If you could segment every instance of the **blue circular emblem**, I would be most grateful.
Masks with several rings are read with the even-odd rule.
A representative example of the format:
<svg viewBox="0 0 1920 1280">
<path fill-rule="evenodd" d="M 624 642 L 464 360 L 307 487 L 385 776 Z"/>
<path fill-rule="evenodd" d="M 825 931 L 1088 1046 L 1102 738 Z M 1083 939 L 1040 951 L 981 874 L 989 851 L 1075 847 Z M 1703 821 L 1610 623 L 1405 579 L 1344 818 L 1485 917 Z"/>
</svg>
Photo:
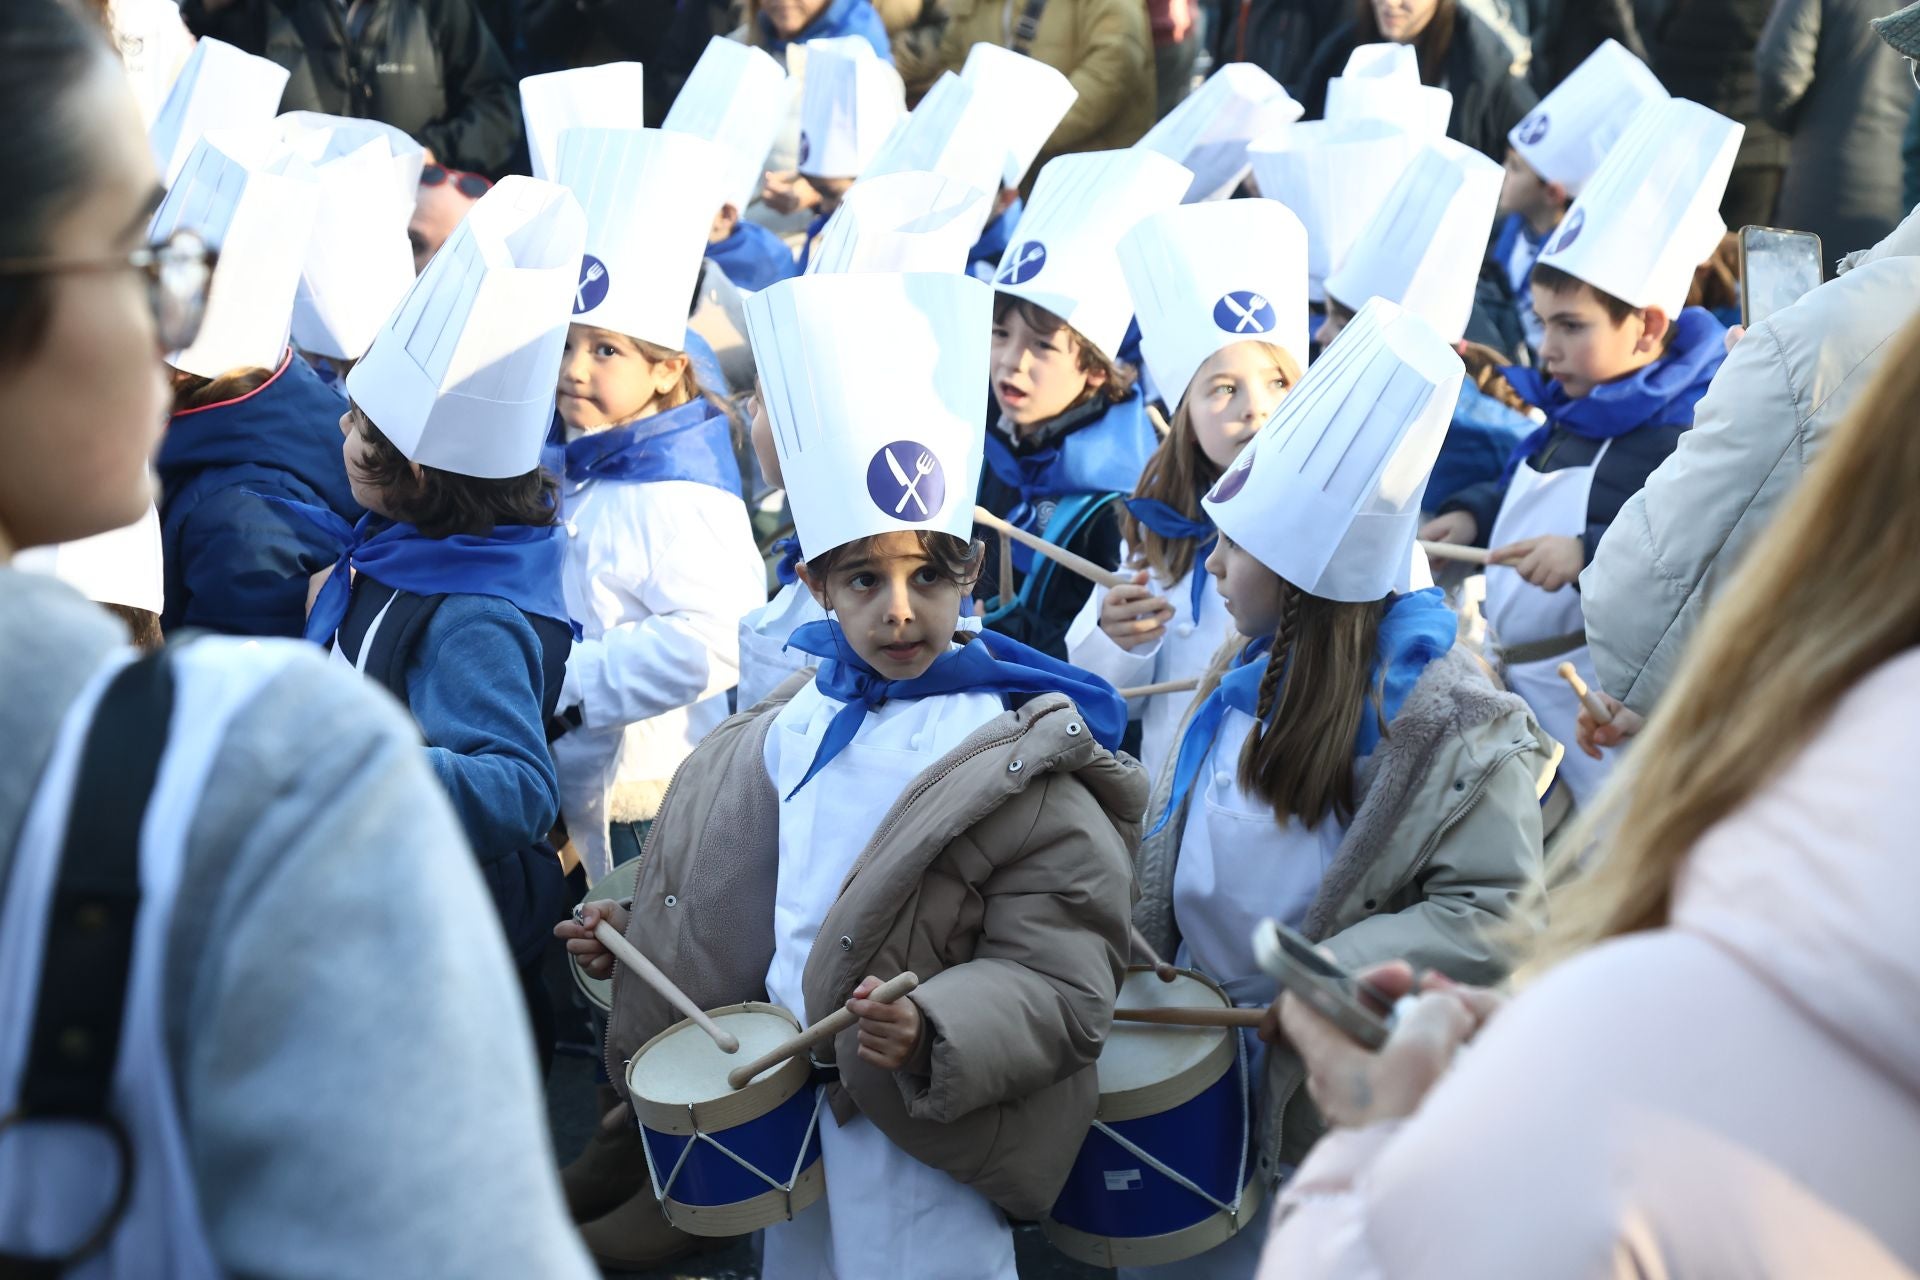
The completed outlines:
<svg viewBox="0 0 1920 1280">
<path fill-rule="evenodd" d="M 1242 492 L 1250 476 L 1256 449 L 1251 443 L 1233 466 L 1221 477 L 1207 497 L 1210 502 L 1223 503 L 1230 501 Z"/>
<path fill-rule="evenodd" d="M 1043 268 L 1047 259 L 1046 247 L 1038 240 L 1028 240 L 1014 247 L 1007 256 L 995 280 L 996 284 L 1022 284 L 1034 278 Z"/>
<path fill-rule="evenodd" d="M 1241 290 L 1228 293 L 1217 302 L 1213 312 L 1214 321 L 1219 328 L 1231 334 L 1259 335 L 1270 332 L 1276 324 L 1276 315 L 1273 306 L 1261 293 Z"/>
<path fill-rule="evenodd" d="M 1516 140 L 1523 145 L 1536 145 L 1545 139 L 1551 129 L 1550 115 L 1545 112 L 1536 112 L 1521 122 L 1516 131 Z"/>
<path fill-rule="evenodd" d="M 912 440 L 898 440 L 884 446 L 873 455 L 866 473 L 867 490 L 871 499 L 883 513 L 907 523 L 922 523 L 932 519 L 943 509 L 946 490 L 944 471 L 938 458 L 932 450 Z"/>
<path fill-rule="evenodd" d="M 577 315 L 594 310 L 605 300 L 609 287 L 609 275 L 603 262 L 590 254 L 584 256 L 577 285 L 573 313 Z"/>
<path fill-rule="evenodd" d="M 1550 252 L 1556 254 L 1564 252 L 1574 244 L 1584 228 L 1585 214 L 1584 209 L 1575 209 L 1557 239 L 1552 246 Z"/>
</svg>

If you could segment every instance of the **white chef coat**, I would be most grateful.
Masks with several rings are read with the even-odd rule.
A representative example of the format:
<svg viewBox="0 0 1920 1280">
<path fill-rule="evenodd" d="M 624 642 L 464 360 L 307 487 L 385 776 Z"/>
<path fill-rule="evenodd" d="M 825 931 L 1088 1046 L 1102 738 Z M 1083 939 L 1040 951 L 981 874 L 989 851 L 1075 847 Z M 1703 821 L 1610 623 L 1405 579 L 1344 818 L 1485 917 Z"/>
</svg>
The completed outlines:
<svg viewBox="0 0 1920 1280">
<path fill-rule="evenodd" d="M 741 710 L 749 709 L 765 699 L 794 672 L 818 664 L 815 655 L 784 647 L 795 630 L 808 622 L 826 620 L 827 613 L 804 584 L 796 581 L 782 586 L 772 600 L 742 618 L 739 630 L 739 674 L 737 704 Z"/>
</svg>

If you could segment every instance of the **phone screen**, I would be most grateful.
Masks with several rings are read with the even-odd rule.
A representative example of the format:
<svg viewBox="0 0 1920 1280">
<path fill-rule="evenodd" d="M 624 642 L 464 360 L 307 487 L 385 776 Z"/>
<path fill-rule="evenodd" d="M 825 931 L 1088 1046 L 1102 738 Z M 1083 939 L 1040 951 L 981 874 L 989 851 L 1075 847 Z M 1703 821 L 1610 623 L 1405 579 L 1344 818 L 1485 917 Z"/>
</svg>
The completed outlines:
<svg viewBox="0 0 1920 1280">
<path fill-rule="evenodd" d="M 1750 326 L 1789 306 L 1821 283 L 1820 239 L 1812 233 L 1748 226 L 1741 230 L 1742 266 L 1742 314 L 1744 323 Z"/>
</svg>

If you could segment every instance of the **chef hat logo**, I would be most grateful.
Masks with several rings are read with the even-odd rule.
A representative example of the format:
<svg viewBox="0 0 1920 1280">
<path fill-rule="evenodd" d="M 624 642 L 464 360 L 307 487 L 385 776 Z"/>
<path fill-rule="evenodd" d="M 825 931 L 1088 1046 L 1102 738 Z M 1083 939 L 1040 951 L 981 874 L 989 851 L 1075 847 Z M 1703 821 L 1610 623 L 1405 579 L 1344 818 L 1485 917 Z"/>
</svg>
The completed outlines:
<svg viewBox="0 0 1920 1280">
<path fill-rule="evenodd" d="M 1255 441 L 1247 446 L 1231 468 L 1221 477 L 1207 497 L 1213 503 L 1224 503 L 1230 501 L 1243 491 L 1249 479 L 1257 449 Z"/>
<path fill-rule="evenodd" d="M 866 477 L 869 497 L 881 511 L 910 524 L 924 523 L 936 517 L 944 508 L 946 493 L 945 473 L 937 454 L 931 449 L 915 441 L 903 439 L 891 442 L 876 452 L 870 461 Z"/>
<path fill-rule="evenodd" d="M 1259 292 L 1248 290 L 1236 290 L 1225 295 L 1217 302 L 1213 312 L 1213 318 L 1218 328 L 1230 334 L 1245 335 L 1263 335 L 1273 330 L 1277 322 L 1276 313 L 1270 301 Z"/>
<path fill-rule="evenodd" d="M 1584 209 L 1575 209 L 1558 239 L 1552 246 L 1551 252 L 1557 254 L 1565 251 L 1573 245 L 1583 230 L 1586 218 Z"/>
<path fill-rule="evenodd" d="M 603 261 L 590 254 L 583 256 L 572 313 L 578 315 L 594 310 L 605 300 L 610 286 L 610 277 Z"/>
<path fill-rule="evenodd" d="M 1045 245 L 1035 239 L 1021 243 L 1012 253 L 996 278 L 995 284 L 1020 285 L 1032 280 L 1044 268 L 1047 258 Z"/>
<path fill-rule="evenodd" d="M 1517 141 L 1524 145 L 1537 145 L 1546 138 L 1550 130 L 1550 115 L 1545 112 L 1536 112 L 1523 120 L 1516 134 Z"/>
</svg>

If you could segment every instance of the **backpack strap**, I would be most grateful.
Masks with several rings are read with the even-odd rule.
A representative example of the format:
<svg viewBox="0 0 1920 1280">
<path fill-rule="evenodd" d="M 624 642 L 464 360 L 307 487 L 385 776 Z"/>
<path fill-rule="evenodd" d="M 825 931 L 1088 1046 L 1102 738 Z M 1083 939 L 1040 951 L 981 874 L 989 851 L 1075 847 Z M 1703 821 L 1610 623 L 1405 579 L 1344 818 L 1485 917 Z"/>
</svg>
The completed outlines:
<svg viewBox="0 0 1920 1280">
<path fill-rule="evenodd" d="M 1064 549 L 1103 511 L 1123 496 L 1117 493 L 1082 493 L 1070 495 L 1057 503 L 1042 533 L 1045 540 Z M 1054 561 L 1035 553 L 1032 571 L 1026 576 L 1012 602 L 997 598 L 983 619 L 984 626 L 990 626 L 1017 610 L 1034 606 L 1042 598 L 1058 566 Z"/>
<path fill-rule="evenodd" d="M 386 688 L 403 706 L 409 704 L 406 679 L 408 664 L 430 621 L 448 596 L 444 594 L 421 596 L 403 591 L 394 591 L 362 666 L 364 674 Z M 543 681 L 542 720 L 551 722 L 555 716 L 572 642 L 571 626 L 556 619 L 522 612 L 532 627 L 540 644 Z"/>
</svg>

